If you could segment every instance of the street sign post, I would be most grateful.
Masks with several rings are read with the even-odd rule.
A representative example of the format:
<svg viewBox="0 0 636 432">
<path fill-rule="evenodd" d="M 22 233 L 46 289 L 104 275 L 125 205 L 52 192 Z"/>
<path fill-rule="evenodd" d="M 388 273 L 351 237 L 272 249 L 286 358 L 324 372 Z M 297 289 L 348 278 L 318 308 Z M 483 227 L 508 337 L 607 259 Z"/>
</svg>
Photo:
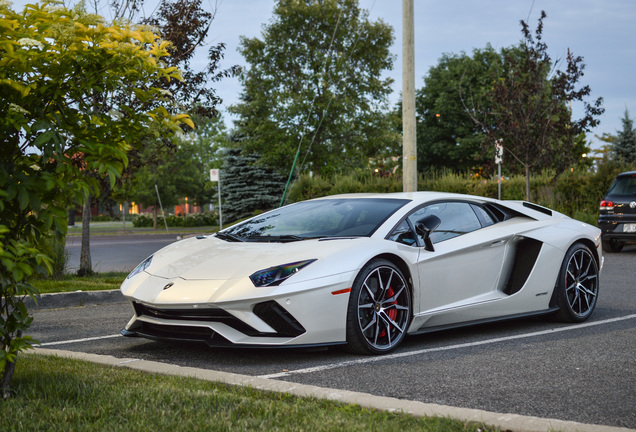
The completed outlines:
<svg viewBox="0 0 636 432">
<path fill-rule="evenodd" d="M 503 161 L 503 139 L 499 139 L 495 141 L 495 162 L 498 166 L 498 199 L 502 200 L 501 199 L 501 165 Z"/>
<path fill-rule="evenodd" d="M 219 212 L 219 230 L 223 229 L 222 211 L 221 202 L 221 187 L 220 170 L 218 169 L 210 169 L 210 180 L 213 182 L 218 182 L 218 190 Z"/>
</svg>

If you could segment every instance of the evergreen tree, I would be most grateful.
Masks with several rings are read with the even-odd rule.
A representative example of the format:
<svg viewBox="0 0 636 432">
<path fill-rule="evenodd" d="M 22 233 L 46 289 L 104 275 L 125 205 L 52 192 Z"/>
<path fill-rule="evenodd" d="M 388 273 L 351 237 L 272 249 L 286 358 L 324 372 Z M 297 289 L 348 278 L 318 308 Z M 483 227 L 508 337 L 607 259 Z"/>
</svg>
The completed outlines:
<svg viewBox="0 0 636 432">
<path fill-rule="evenodd" d="M 624 116 L 622 119 L 623 129 L 622 131 L 618 131 L 617 136 L 612 146 L 613 154 L 618 161 L 631 165 L 636 165 L 636 132 L 634 129 L 632 120 L 629 116 L 628 110 L 626 108 Z"/>
<path fill-rule="evenodd" d="M 222 209 L 223 219 L 231 223 L 236 220 L 251 216 L 260 211 L 266 211 L 279 206 L 285 183 L 285 177 L 278 172 L 255 163 L 259 160 L 259 155 L 253 155 L 242 154 L 240 149 L 236 148 L 226 149 L 223 168 L 221 172 L 221 193 L 224 204 Z"/>
</svg>

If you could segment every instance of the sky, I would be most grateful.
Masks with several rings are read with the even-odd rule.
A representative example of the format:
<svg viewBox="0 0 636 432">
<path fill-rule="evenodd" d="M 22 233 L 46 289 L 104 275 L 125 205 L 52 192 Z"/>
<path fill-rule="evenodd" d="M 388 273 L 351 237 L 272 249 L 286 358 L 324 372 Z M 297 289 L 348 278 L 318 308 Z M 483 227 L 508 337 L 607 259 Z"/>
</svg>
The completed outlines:
<svg viewBox="0 0 636 432">
<path fill-rule="evenodd" d="M 420 89 L 424 84 L 424 78 L 444 53 L 472 53 L 473 49 L 484 48 L 489 43 L 497 50 L 517 44 L 522 38 L 520 20 L 525 20 L 534 31 L 541 11 L 545 10 L 547 17 L 544 23 L 543 39 L 553 60 L 566 58 L 568 47 L 575 55 L 583 57 L 586 68 L 580 84 L 590 86 L 592 94 L 586 101 L 591 102 L 601 96 L 604 100 L 605 113 L 600 117 L 601 123 L 587 135 L 594 149 L 602 145 L 593 135 L 615 134 L 622 129 L 622 118 L 627 108 L 632 119 L 636 114 L 636 0 L 414 0 L 415 42 L 415 86 Z M 204 0 L 210 9 L 216 8 L 216 15 L 209 33 L 208 44 L 216 44 L 222 42 L 226 44 L 225 58 L 220 67 L 235 65 L 248 66 L 239 52 L 240 36 L 261 37 L 262 28 L 271 21 L 276 0 Z M 380 19 L 393 27 L 395 39 L 391 52 L 396 56 L 393 69 L 385 74 L 394 80 L 391 106 L 399 100 L 401 89 L 402 59 L 402 0 L 359 0 L 360 7 L 368 11 L 372 22 Z M 230 127 L 234 118 L 226 112 L 228 106 L 237 103 L 242 89 L 238 78 L 221 80 L 217 85 L 217 93 L 223 100 L 220 110 Z M 157 0 L 146 0 L 145 13 L 150 14 Z M 575 104 L 572 109 L 576 119 L 583 116 L 582 108 Z M 14 8 L 19 9 L 27 0 L 13 0 Z"/>
<path fill-rule="evenodd" d="M 484 48 L 489 42 L 496 50 L 516 44 L 522 39 L 520 20 L 528 21 L 531 29 L 535 29 L 541 10 L 546 10 L 543 41 L 547 43 L 551 59 L 565 59 L 568 48 L 576 55 L 583 57 L 586 68 L 580 84 L 590 86 L 592 93 L 587 102 L 603 97 L 605 110 L 600 125 L 587 135 L 596 149 L 600 144 L 592 135 L 613 134 L 622 129 L 621 119 L 627 107 L 633 119 L 636 114 L 636 0 L 414 0 L 415 42 L 415 86 L 420 89 L 424 84 L 424 78 L 444 53 L 471 53 L 474 48 Z M 211 31 L 211 43 L 226 42 L 225 65 L 236 64 L 247 66 L 244 60 L 237 50 L 240 42 L 239 36 L 260 37 L 262 29 L 272 18 L 275 0 L 224 0 L 218 2 L 216 15 Z M 396 57 L 393 70 L 386 73 L 394 79 L 392 103 L 399 101 L 401 89 L 402 59 L 402 0 L 360 0 L 361 8 L 368 10 L 371 21 L 381 19 L 393 27 L 395 39 L 392 52 Z M 241 89 L 238 79 L 226 79 L 219 84 L 218 93 L 224 101 L 222 108 L 237 102 Z M 579 119 L 583 114 L 582 108 L 574 105 L 574 116 Z"/>
</svg>

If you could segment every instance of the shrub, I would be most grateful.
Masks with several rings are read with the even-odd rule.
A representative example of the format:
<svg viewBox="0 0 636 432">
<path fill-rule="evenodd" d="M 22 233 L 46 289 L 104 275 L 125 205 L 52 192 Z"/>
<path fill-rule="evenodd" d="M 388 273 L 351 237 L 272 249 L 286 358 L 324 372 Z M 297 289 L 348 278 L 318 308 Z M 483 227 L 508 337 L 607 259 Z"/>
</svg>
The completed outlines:
<svg viewBox="0 0 636 432">
<path fill-rule="evenodd" d="M 531 201 L 558 211 L 582 221 L 595 224 L 599 203 L 615 176 L 629 168 L 612 164 L 606 164 L 599 167 L 595 173 L 584 170 L 566 171 L 555 178 L 554 173 L 547 171 L 531 177 Z M 383 177 L 360 171 L 345 175 L 328 177 L 302 175 L 294 184 L 289 195 L 289 201 L 294 202 L 329 195 L 345 193 L 376 192 L 397 192 L 402 190 L 402 181 L 400 176 Z M 471 173 L 459 174 L 448 171 L 443 171 L 418 178 L 418 190 L 451 192 L 496 198 L 498 194 L 497 178 L 485 179 L 475 179 Z M 502 179 L 502 199 L 511 200 L 523 200 L 525 193 L 525 178 L 521 174 Z"/>
<path fill-rule="evenodd" d="M 188 214 L 184 216 L 178 215 L 166 215 L 166 221 L 168 227 L 190 227 L 213 226 L 218 224 L 218 212 L 205 212 L 203 213 Z M 153 227 L 153 218 L 152 214 L 139 214 L 133 216 L 132 223 L 134 227 Z M 164 224 L 163 215 L 158 215 L 157 220 L 157 226 L 163 226 Z"/>
</svg>

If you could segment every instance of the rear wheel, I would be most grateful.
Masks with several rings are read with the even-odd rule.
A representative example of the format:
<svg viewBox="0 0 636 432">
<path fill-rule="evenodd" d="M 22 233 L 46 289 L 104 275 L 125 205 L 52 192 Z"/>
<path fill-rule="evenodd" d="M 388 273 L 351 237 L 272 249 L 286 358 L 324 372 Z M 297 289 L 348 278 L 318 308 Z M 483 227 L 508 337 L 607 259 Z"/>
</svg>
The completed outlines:
<svg viewBox="0 0 636 432">
<path fill-rule="evenodd" d="M 605 251 L 614 252 L 616 253 L 621 252 L 625 244 L 626 243 L 617 239 L 611 239 L 609 240 L 604 240 L 603 243 L 603 250 Z"/>
<path fill-rule="evenodd" d="M 596 259 L 588 247 L 580 243 L 573 244 L 566 254 L 559 275 L 557 286 L 557 304 L 559 308 L 557 315 L 558 319 L 564 322 L 581 322 L 587 319 L 592 313 L 596 305 L 599 285 L 599 274 Z"/>
<path fill-rule="evenodd" d="M 389 261 L 379 259 L 372 261 L 363 268 L 354 281 L 349 301 L 347 319 L 347 340 L 350 350 L 359 354 L 381 354 L 390 352 L 402 342 L 407 330 L 411 315 L 411 294 L 405 278 L 399 268 Z"/>
</svg>

